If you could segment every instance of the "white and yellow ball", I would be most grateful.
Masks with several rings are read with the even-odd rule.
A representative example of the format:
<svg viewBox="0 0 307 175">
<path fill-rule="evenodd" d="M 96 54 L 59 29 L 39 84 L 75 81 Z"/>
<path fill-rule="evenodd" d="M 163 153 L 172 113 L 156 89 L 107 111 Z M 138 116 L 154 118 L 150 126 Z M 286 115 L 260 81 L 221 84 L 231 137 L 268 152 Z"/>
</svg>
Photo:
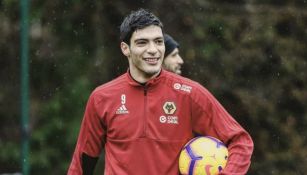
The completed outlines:
<svg viewBox="0 0 307 175">
<path fill-rule="evenodd" d="M 227 162 L 228 156 L 228 150 L 224 143 L 216 138 L 208 136 L 199 136 L 201 137 L 196 137 L 192 139 L 185 145 L 180 154 L 179 161 L 179 170 L 182 175 L 216 175 L 225 168 Z"/>
</svg>

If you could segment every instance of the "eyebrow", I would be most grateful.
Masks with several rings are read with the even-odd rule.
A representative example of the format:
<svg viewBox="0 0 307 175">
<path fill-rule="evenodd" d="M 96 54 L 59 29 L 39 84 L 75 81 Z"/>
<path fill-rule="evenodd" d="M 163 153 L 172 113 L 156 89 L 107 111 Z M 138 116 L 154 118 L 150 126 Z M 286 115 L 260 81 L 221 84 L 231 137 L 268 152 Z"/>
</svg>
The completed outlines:
<svg viewBox="0 0 307 175">
<path fill-rule="evenodd" d="M 144 38 L 139 38 L 134 40 L 136 41 L 134 42 L 139 41 L 147 41 L 152 39 Z M 163 41 L 163 37 L 157 37 L 152 40 L 157 40 L 162 39 Z"/>
<path fill-rule="evenodd" d="M 143 41 L 147 41 L 149 40 L 144 38 L 140 38 L 135 40 L 134 41 L 134 42 Z"/>
</svg>

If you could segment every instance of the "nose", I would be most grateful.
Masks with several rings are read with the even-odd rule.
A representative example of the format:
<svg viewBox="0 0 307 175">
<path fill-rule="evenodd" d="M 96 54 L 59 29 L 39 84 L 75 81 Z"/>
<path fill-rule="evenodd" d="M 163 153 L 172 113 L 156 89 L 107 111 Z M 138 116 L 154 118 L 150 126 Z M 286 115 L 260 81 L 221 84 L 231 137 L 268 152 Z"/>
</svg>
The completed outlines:
<svg viewBox="0 0 307 175">
<path fill-rule="evenodd" d="M 178 55 L 178 59 L 177 60 L 179 64 L 183 64 L 184 62 L 180 55 Z"/>
<path fill-rule="evenodd" d="M 151 54 L 155 54 L 158 50 L 156 44 L 153 42 L 149 42 L 149 43 L 148 47 L 147 52 Z"/>
</svg>

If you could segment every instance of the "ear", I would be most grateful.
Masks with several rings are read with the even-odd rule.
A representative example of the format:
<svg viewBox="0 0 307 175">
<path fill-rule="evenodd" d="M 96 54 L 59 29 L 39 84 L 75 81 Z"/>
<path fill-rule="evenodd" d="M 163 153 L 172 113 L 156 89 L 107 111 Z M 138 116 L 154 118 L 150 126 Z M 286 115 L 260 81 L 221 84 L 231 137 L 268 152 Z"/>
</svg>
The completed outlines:
<svg viewBox="0 0 307 175">
<path fill-rule="evenodd" d="M 122 53 L 127 57 L 131 56 L 130 55 L 130 50 L 129 45 L 124 42 L 121 42 L 120 45 Z"/>
</svg>

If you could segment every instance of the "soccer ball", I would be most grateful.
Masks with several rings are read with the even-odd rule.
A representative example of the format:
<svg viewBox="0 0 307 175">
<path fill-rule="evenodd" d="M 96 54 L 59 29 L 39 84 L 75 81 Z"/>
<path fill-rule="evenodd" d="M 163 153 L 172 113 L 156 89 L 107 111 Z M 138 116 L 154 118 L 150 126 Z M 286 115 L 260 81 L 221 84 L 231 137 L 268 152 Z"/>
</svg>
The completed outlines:
<svg viewBox="0 0 307 175">
<path fill-rule="evenodd" d="M 179 170 L 182 175 L 217 175 L 226 165 L 228 157 L 228 150 L 224 143 L 216 138 L 208 136 L 200 136 L 192 139 L 184 146 L 180 154 L 179 159 Z"/>
</svg>

